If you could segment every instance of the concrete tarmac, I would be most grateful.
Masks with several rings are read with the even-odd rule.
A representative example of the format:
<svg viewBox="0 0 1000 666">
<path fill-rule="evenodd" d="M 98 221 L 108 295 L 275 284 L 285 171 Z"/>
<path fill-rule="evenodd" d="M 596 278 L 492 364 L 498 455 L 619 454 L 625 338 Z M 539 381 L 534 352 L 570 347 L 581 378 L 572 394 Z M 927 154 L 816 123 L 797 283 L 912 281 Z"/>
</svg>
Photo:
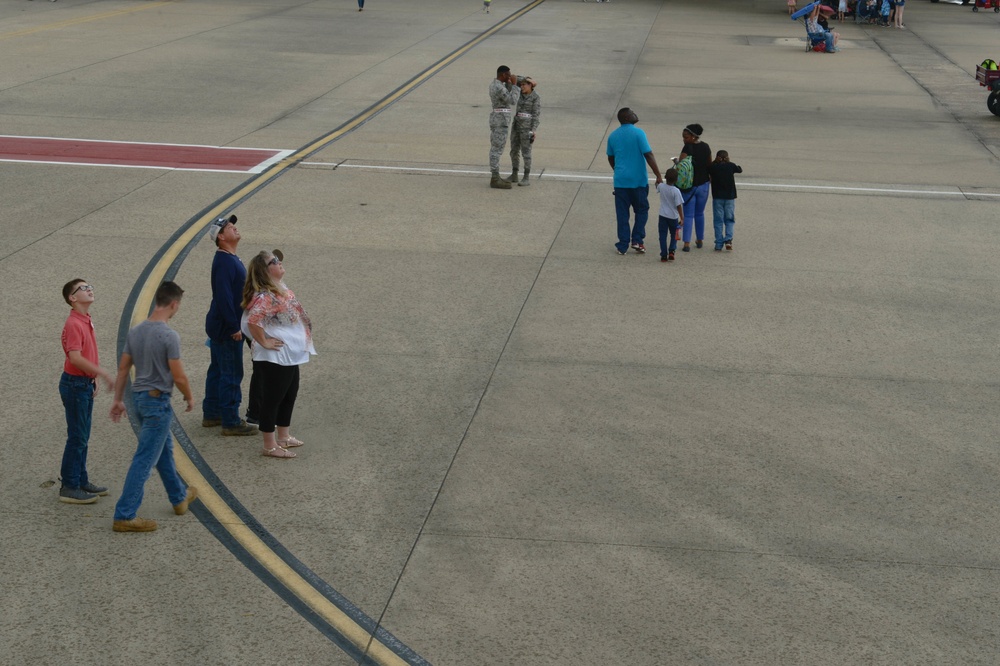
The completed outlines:
<svg viewBox="0 0 1000 666">
<path fill-rule="evenodd" d="M 305 150 L 266 176 L 0 161 L 0 276 L 4 289 L 2 404 L 8 435 L 1 452 L 0 662 L 7 664 L 424 664 L 468 666 L 594 664 L 993 664 L 1000 652 L 997 487 L 997 220 L 1000 126 L 972 75 L 983 58 L 995 58 L 1000 15 L 952 4 L 910 0 L 903 30 L 842 24 L 839 54 L 810 53 L 779 0 L 494 1 L 489 15 L 476 0 L 368 0 L 362 13 L 351 0 L 62 0 L 56 3 L 0 1 L 0 115 L 6 135 Z M 158 478 L 151 478 L 140 515 L 160 521 L 154 534 L 112 534 L 112 513 L 137 439 L 128 424 L 111 424 L 106 390 L 96 400 L 88 470 L 111 494 L 92 506 L 69 506 L 56 500 L 65 426 L 58 390 L 63 283 L 78 276 L 96 285 L 94 315 L 103 367 L 115 368 L 120 328 L 143 315 L 141 289 L 171 276 L 187 291 L 174 325 L 199 406 L 208 359 L 204 332 L 213 244 L 199 233 L 223 209 L 239 215 L 241 259 L 281 247 L 290 284 L 312 317 L 318 355 L 305 367 L 292 432 L 307 443 L 291 462 L 260 457 L 260 438 L 224 438 L 176 399 L 178 456 L 203 497 L 187 516 L 174 516 Z M 733 252 L 713 253 L 709 203 L 705 248 L 658 261 L 654 196 L 644 255 L 618 256 L 605 142 L 621 106 L 635 107 L 662 169 L 679 152 L 683 125 L 700 122 L 704 141 L 742 166 Z M 487 86 L 500 63 L 538 79 L 543 108 L 530 187 L 488 188 Z"/>
</svg>

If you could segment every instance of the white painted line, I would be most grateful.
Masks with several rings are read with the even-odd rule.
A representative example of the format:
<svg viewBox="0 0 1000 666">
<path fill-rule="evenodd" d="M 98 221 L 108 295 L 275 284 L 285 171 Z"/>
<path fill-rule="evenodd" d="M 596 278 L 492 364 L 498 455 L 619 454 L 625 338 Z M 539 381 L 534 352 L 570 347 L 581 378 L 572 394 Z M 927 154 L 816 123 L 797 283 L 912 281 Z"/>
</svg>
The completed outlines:
<svg viewBox="0 0 1000 666">
<path fill-rule="evenodd" d="M 89 143 L 124 144 L 135 145 L 168 146 L 180 147 L 207 148 L 222 150 L 247 151 L 278 151 L 286 154 L 290 154 L 295 151 L 287 151 L 279 149 L 252 147 L 215 146 L 202 144 L 173 143 L 153 142 L 125 141 L 102 139 L 84 139 L 65 137 L 20 135 L 8 135 L 0 134 L 0 138 L 49 140 L 60 141 L 69 141 Z"/>
<path fill-rule="evenodd" d="M 247 172 L 249 173 L 257 174 L 261 173 L 271 166 L 296 152 L 293 150 L 282 150 L 271 158 L 262 162 Z"/>
<path fill-rule="evenodd" d="M 252 172 L 245 169 L 234 170 L 232 169 L 213 169 L 191 168 L 170 167 L 151 165 L 134 165 L 112 164 L 81 162 L 77 161 L 71 162 L 44 160 L 8 159 L 0 158 L 0 162 L 7 162 L 24 164 L 29 163 L 52 165 L 62 165 L 86 167 L 104 167 L 132 169 L 154 169 L 166 171 L 196 171 L 208 173 L 234 173 L 247 174 Z"/>
<path fill-rule="evenodd" d="M 950 196 L 964 198 L 1000 198 L 1000 193 L 978 192 L 964 192 L 958 189 L 946 191 L 894 188 L 890 187 L 882 188 L 870 187 L 767 183 L 739 182 L 739 188 L 782 190 L 815 190 L 836 192 L 876 194 L 886 195 L 891 194 L 899 194 L 919 196 Z M 302 162 L 299 166 L 326 167 L 334 170 L 343 169 L 380 170 L 404 172 L 422 172 L 448 174 L 489 175 L 489 170 L 479 170 L 415 167 L 316 162 Z M 573 174 L 544 171 L 534 177 L 538 180 L 547 179 L 574 181 L 585 181 L 612 182 L 612 175 Z"/>
</svg>

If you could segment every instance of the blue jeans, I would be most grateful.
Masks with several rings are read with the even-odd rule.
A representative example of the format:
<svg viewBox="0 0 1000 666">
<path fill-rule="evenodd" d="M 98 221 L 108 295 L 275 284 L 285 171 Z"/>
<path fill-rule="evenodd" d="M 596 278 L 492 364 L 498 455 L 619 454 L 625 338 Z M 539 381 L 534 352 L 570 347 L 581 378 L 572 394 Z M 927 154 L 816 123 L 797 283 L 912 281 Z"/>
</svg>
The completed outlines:
<svg viewBox="0 0 1000 666">
<path fill-rule="evenodd" d="M 228 338 L 224 340 L 209 340 L 211 356 L 210 365 L 207 373 L 203 403 L 203 415 L 205 419 L 221 419 L 223 427 L 231 427 L 239 425 L 241 421 L 239 410 L 241 402 L 241 383 L 244 375 L 243 362 L 243 342 Z"/>
<path fill-rule="evenodd" d="M 658 227 L 660 247 L 660 254 L 661 258 L 665 257 L 676 250 L 676 231 L 679 220 L 675 218 L 673 219 L 660 215 L 658 218 Z"/>
<path fill-rule="evenodd" d="M 60 471 L 62 486 L 70 488 L 78 488 L 89 483 L 86 465 L 93 410 L 95 383 L 91 378 L 73 375 L 63 372 L 59 385 L 59 391 L 64 406 L 67 425 L 67 438 Z"/>
<path fill-rule="evenodd" d="M 649 185 L 633 188 L 621 188 L 617 186 L 614 190 L 617 222 L 617 229 L 618 241 L 615 247 L 621 252 L 626 252 L 631 243 L 643 244 L 649 208 L 648 197 Z M 635 217 L 634 228 L 629 225 L 630 208 L 634 211 Z"/>
<path fill-rule="evenodd" d="M 704 240 L 704 233 L 705 217 L 704 213 L 707 203 L 711 184 L 707 182 L 683 193 L 684 203 L 683 207 L 685 224 L 682 230 L 683 242 L 690 243 L 693 229 L 697 240 Z"/>
<path fill-rule="evenodd" d="M 123 485 L 122 494 L 115 507 L 114 520 L 130 520 L 135 518 L 143 499 L 145 484 L 155 466 L 165 487 L 170 503 L 174 505 L 181 503 L 186 497 L 187 487 L 176 471 L 170 427 L 173 415 L 169 393 L 163 393 L 157 397 L 150 396 L 148 391 L 132 393 L 136 415 L 141 427 L 138 438 L 138 445 Z"/>
<path fill-rule="evenodd" d="M 720 249 L 724 244 L 732 241 L 733 237 L 733 228 L 735 221 L 735 199 L 713 199 L 713 223 L 715 235 L 715 248 Z"/>
</svg>

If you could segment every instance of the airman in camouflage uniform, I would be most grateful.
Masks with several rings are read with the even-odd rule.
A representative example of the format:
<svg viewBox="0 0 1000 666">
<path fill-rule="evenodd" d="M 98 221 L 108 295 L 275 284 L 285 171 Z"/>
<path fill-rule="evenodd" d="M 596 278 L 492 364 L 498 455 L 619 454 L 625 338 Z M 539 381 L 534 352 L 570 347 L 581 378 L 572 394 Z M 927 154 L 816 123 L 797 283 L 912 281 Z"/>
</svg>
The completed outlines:
<svg viewBox="0 0 1000 666">
<path fill-rule="evenodd" d="M 491 109 L 489 124 L 491 136 L 491 147 L 489 155 L 491 175 L 490 187 L 502 189 L 510 189 L 512 184 L 500 178 L 499 171 L 499 162 L 506 143 L 512 114 L 512 108 L 516 108 L 520 93 L 520 88 L 515 84 L 517 80 L 508 67 L 500 66 L 497 71 L 497 76 L 490 85 L 489 90 Z"/>
<path fill-rule="evenodd" d="M 536 131 L 540 121 L 541 105 L 539 96 L 534 90 L 536 82 L 527 76 L 521 85 L 521 96 L 517 105 L 511 133 L 511 150 L 512 172 L 507 181 L 522 186 L 530 186 L 529 177 L 531 165 L 531 153 Z M 524 175 L 519 181 L 518 177 L 519 161 L 523 155 Z"/>
</svg>

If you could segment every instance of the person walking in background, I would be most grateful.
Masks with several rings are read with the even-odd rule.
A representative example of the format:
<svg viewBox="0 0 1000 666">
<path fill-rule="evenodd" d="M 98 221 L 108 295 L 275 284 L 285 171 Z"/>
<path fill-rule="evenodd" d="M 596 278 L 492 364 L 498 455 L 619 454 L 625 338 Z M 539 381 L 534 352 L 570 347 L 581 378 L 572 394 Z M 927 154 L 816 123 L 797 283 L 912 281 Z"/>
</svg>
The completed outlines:
<svg viewBox="0 0 1000 666">
<path fill-rule="evenodd" d="M 616 211 L 618 241 L 615 246 L 619 255 L 626 255 L 630 245 L 639 254 L 645 253 L 644 240 L 649 207 L 648 196 L 649 191 L 647 165 L 654 171 L 657 185 L 664 182 L 644 131 L 636 127 L 638 115 L 626 106 L 616 114 L 621 125 L 608 136 L 606 153 L 614 174 L 613 180 Z M 630 228 L 630 208 L 634 212 L 635 224 Z"/>
<path fill-rule="evenodd" d="M 904 29 L 905 25 L 903 23 L 903 13 L 905 4 L 905 0 L 895 0 L 894 24 L 895 28 Z"/>
<path fill-rule="evenodd" d="M 658 226 L 661 262 L 675 261 L 676 237 L 678 228 L 683 226 L 684 221 L 683 206 L 683 197 L 679 189 L 675 185 L 679 174 L 676 169 L 670 168 L 664 174 L 664 182 L 656 185 L 656 189 L 660 196 L 660 204 Z"/>
<path fill-rule="evenodd" d="M 140 428 L 137 447 L 123 485 L 123 489 L 114 511 L 113 532 L 148 532 L 158 529 L 155 520 L 140 518 L 136 515 L 143 499 L 145 485 L 155 465 L 176 515 L 183 515 L 197 495 L 197 488 L 184 484 L 175 467 L 170 426 L 173 416 L 170 400 L 174 385 L 182 392 L 186 405 L 186 413 L 194 408 L 192 392 L 180 358 L 180 335 L 167 324 L 180 307 L 183 290 L 174 282 L 163 282 L 154 294 L 154 310 L 146 320 L 132 328 L 127 335 L 116 378 L 114 399 L 110 412 L 112 421 L 117 423 L 126 412 L 123 396 L 130 371 L 135 366 L 135 378 L 132 385 L 132 400 Z"/>
<path fill-rule="evenodd" d="M 730 161 L 728 152 L 720 149 L 709 169 L 713 202 L 713 223 L 715 238 L 715 251 L 721 251 L 723 244 L 727 250 L 731 252 L 735 219 L 735 202 L 737 195 L 735 180 L 735 174 L 742 173 L 742 168 Z"/>
<path fill-rule="evenodd" d="M 529 176 L 530 172 L 532 147 L 536 137 L 536 131 L 540 122 L 541 104 L 539 96 L 535 91 L 536 81 L 526 76 L 520 86 L 521 94 L 517 105 L 510 137 L 512 172 L 507 181 L 522 186 L 530 186 Z M 518 172 L 521 159 L 523 156 L 524 172 L 523 176 L 519 181 Z"/>
<path fill-rule="evenodd" d="M 489 153 L 489 162 L 491 174 L 490 187 L 500 189 L 511 189 L 512 185 L 500 177 L 499 166 L 500 159 L 507 141 L 507 136 L 511 120 L 511 108 L 516 108 L 520 94 L 519 81 L 507 66 L 499 66 L 496 77 L 489 86 L 489 95 L 492 109 L 489 118 L 491 147 Z"/>
<path fill-rule="evenodd" d="M 359 12 L 363 11 L 364 7 L 365 0 L 358 0 L 358 10 Z"/>
<path fill-rule="evenodd" d="M 491 1 L 493 0 L 483 0 L 483 7 L 484 5 L 483 11 L 488 14 L 490 13 L 490 9 Z"/>
<path fill-rule="evenodd" d="M 290 434 L 290 425 L 299 387 L 299 366 L 308 362 L 310 356 L 316 353 L 312 340 L 311 321 L 293 292 L 284 283 L 285 270 L 281 261 L 272 252 L 262 251 L 251 260 L 242 301 L 247 331 L 253 339 L 252 354 L 255 363 L 255 372 L 259 373 L 260 397 L 259 429 L 263 437 L 263 456 L 292 459 L 297 455 L 287 449 L 302 446 L 303 442 Z"/>
<path fill-rule="evenodd" d="M 689 252 L 692 230 L 695 235 L 696 247 L 703 248 L 705 213 L 709 192 L 709 177 L 708 168 L 712 160 L 711 148 L 699 139 L 704 130 L 700 124 L 694 123 L 685 127 L 681 134 L 684 144 L 678 157 L 673 159 L 677 164 L 687 156 L 691 156 L 693 171 L 693 187 L 684 193 L 684 218 L 688 222 L 683 228 L 683 252 Z"/>
<path fill-rule="evenodd" d="M 107 488 L 90 483 L 86 465 L 92 421 L 94 398 L 99 391 L 98 377 L 102 379 L 109 389 L 114 385 L 110 373 L 100 366 L 94 325 L 89 310 L 95 299 L 93 287 L 82 279 L 74 279 L 64 285 L 61 296 L 72 309 L 64 324 L 61 336 L 64 359 L 63 371 L 59 384 L 59 391 L 64 408 L 67 427 L 67 438 L 61 462 L 59 500 L 64 503 L 89 504 L 108 494 Z"/>
<path fill-rule="evenodd" d="M 211 270 L 212 301 L 206 317 L 205 329 L 208 336 L 211 357 L 205 385 L 203 404 L 203 427 L 222 426 L 222 435 L 243 436 L 255 434 L 256 428 L 240 418 L 241 386 L 244 373 L 243 362 L 240 301 L 246 277 L 246 270 L 236 253 L 241 237 L 236 225 L 237 215 L 217 218 L 209 227 L 209 235 L 217 247 Z"/>
</svg>

